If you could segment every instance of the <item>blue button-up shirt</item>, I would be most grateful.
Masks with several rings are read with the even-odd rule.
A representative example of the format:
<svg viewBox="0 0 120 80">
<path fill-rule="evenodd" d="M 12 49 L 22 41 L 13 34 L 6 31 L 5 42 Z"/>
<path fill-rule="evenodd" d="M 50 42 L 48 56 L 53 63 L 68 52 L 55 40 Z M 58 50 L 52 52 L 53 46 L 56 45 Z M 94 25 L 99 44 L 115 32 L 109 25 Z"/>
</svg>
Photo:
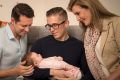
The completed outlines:
<svg viewBox="0 0 120 80">
<path fill-rule="evenodd" d="M 10 26 L 8 25 L 2 28 L 0 28 L 0 70 L 12 68 L 18 65 L 21 61 L 21 60 L 25 54 L 26 53 L 27 45 L 27 36 L 21 38 L 19 42 L 14 36 L 12 31 L 11 30 Z M 14 77 L 10 78 L 12 77 L 4 79 L 3 78 L 1 79 L 0 77 L 0 80 L 15 80 L 15 77 L 13 78 Z"/>
</svg>

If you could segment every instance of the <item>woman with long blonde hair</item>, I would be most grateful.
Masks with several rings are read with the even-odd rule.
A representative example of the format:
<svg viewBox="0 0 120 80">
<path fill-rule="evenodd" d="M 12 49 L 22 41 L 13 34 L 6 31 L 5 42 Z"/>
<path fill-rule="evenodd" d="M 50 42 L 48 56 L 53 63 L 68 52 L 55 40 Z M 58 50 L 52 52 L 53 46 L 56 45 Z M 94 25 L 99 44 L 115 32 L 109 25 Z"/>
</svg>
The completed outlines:
<svg viewBox="0 0 120 80">
<path fill-rule="evenodd" d="M 87 62 L 89 66 L 90 70 L 92 74 L 96 80 L 107 80 L 105 79 L 112 80 L 116 80 L 118 76 L 119 77 L 120 77 L 120 75 L 118 75 L 117 72 L 120 69 L 117 69 L 119 65 L 120 59 L 120 23 L 120 17 L 110 12 L 106 9 L 104 7 L 99 1 L 100 0 L 70 0 L 69 4 L 68 5 L 68 10 L 72 12 L 73 12 L 80 24 L 82 24 L 82 28 L 84 29 L 83 34 L 84 32 L 84 44 L 86 56 Z M 118 78 L 118 80 L 120 79 L 120 78 Z M 114 77 L 113 75 L 114 72 Z M 115 75 L 117 74 L 117 76 Z"/>
</svg>

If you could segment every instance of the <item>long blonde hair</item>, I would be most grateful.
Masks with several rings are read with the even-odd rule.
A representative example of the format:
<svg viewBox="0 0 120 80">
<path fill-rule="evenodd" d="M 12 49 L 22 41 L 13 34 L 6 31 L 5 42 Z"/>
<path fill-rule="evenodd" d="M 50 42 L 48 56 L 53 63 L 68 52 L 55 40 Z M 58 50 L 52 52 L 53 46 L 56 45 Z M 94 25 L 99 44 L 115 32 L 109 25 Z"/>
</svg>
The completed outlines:
<svg viewBox="0 0 120 80">
<path fill-rule="evenodd" d="M 116 15 L 110 12 L 105 8 L 104 7 L 99 1 L 100 0 L 70 0 L 69 5 L 68 3 L 68 8 L 67 9 L 72 12 L 72 7 L 75 5 L 77 5 L 83 8 L 88 9 L 89 9 L 92 15 L 92 17 L 91 24 L 88 26 L 99 29 L 101 33 L 101 31 L 103 26 L 102 25 L 102 19 L 111 17 L 116 16 Z M 83 28 L 86 28 L 83 30 L 86 30 L 87 26 L 83 25 Z"/>
</svg>

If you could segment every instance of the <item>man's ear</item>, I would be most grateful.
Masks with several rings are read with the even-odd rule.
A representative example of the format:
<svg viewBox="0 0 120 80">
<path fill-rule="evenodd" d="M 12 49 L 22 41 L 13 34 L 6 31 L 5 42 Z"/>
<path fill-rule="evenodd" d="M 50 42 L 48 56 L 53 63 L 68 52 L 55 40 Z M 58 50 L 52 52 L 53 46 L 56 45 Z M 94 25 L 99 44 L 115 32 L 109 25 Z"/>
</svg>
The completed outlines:
<svg viewBox="0 0 120 80">
<path fill-rule="evenodd" d="M 11 23 L 14 24 L 15 22 L 15 20 L 12 16 L 11 21 Z"/>
<path fill-rule="evenodd" d="M 65 27 L 68 28 L 69 26 L 69 20 L 66 20 L 65 23 Z"/>
</svg>

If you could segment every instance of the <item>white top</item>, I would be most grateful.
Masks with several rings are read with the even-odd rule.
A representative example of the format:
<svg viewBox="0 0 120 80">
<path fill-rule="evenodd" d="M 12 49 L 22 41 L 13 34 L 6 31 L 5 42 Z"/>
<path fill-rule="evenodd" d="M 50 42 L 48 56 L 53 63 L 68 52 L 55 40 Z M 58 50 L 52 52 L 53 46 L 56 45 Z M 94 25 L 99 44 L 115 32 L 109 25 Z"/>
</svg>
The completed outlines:
<svg viewBox="0 0 120 80">
<path fill-rule="evenodd" d="M 96 45 L 96 49 L 95 47 L 96 54 L 98 59 L 101 64 L 103 72 L 105 73 L 106 77 L 108 77 L 110 73 L 109 72 L 105 65 L 104 64 L 103 60 L 102 59 L 102 53 L 100 49 L 101 39 L 101 37 L 99 37 L 99 39 Z"/>
<path fill-rule="evenodd" d="M 20 63 L 21 61 L 21 57 L 22 59 L 25 54 L 27 49 L 27 36 L 24 37 L 20 39 L 20 41 L 17 40 L 14 36 L 11 30 L 9 25 L 6 26 L 2 28 L 0 28 L 0 70 L 7 69 L 14 67 Z M 0 78 L 0 80 L 15 80 L 16 77 L 10 77 L 8 78 Z"/>
</svg>

